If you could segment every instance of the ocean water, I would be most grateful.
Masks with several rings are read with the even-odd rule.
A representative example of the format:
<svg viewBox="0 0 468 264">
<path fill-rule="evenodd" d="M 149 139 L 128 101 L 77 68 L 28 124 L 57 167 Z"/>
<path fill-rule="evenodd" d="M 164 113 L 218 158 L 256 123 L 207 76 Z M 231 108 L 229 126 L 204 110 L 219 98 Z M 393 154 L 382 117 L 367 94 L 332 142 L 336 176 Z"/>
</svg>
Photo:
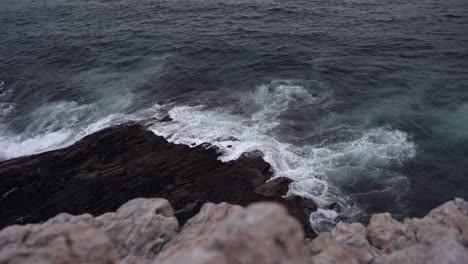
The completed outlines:
<svg viewBox="0 0 468 264">
<path fill-rule="evenodd" d="M 130 120 L 140 120 L 170 116 L 174 121 L 151 126 L 150 130 L 172 142 L 194 146 L 208 142 L 220 149 L 222 161 L 234 160 L 243 155 L 261 154 L 272 166 L 274 177 L 287 177 L 293 180 L 288 194 L 296 194 L 313 199 L 321 209 L 311 215 L 311 224 L 316 231 L 326 230 L 339 220 L 364 221 L 373 213 L 388 211 L 396 218 L 422 215 L 435 206 L 454 197 L 468 198 L 468 2 L 464 0 L 385 0 L 381 1 L 361 0 L 282 0 L 199 0 L 83 1 L 61 0 L 2 0 L 0 16 L 0 159 L 4 160 L 67 146 L 86 135 L 108 126 Z"/>
</svg>

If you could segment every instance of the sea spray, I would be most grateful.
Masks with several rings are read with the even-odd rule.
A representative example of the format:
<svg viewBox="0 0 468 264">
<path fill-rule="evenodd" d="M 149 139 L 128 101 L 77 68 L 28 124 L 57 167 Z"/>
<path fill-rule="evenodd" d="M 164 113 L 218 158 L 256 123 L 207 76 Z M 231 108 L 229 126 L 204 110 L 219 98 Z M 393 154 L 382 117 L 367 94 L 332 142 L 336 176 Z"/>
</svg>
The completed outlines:
<svg viewBox="0 0 468 264">
<path fill-rule="evenodd" d="M 271 164 L 275 177 L 286 177 L 293 180 L 288 195 L 296 194 L 312 199 L 321 208 L 311 216 L 311 223 L 316 231 L 328 230 L 339 219 L 355 220 L 366 214 L 351 193 L 345 191 L 344 185 L 360 181 L 359 176 L 371 177 L 379 183 L 376 190 L 398 188 L 397 192 L 406 192 L 408 186 L 393 185 L 395 181 L 390 181 L 384 177 L 404 178 L 406 176 L 391 172 L 390 167 L 399 165 L 415 155 L 415 146 L 404 132 L 383 127 L 366 129 L 354 127 L 349 131 L 356 131 L 353 135 L 339 142 L 324 144 L 293 144 L 277 139 L 275 132 L 281 125 L 280 115 L 299 104 L 310 104 L 319 100 L 318 92 L 296 84 L 294 82 L 282 80 L 259 86 L 254 93 L 243 96 L 243 108 L 256 110 L 242 115 L 232 114 L 228 108 L 212 108 L 205 106 L 180 106 L 172 108 L 167 112 L 173 121 L 153 125 L 150 129 L 157 134 L 163 136 L 171 142 L 195 146 L 208 142 L 218 148 L 221 154 L 219 159 L 224 162 L 238 159 L 241 155 L 251 152 L 261 152 L 265 160 Z M 253 102 L 258 106 L 246 105 Z M 340 134 L 345 131 L 335 131 Z"/>
</svg>

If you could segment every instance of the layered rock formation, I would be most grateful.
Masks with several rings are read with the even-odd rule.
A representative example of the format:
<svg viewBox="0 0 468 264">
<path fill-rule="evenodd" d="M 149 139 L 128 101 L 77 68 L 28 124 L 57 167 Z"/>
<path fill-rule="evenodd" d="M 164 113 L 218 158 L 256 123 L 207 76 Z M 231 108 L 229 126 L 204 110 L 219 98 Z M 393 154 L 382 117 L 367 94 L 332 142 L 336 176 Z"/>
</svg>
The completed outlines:
<svg viewBox="0 0 468 264">
<path fill-rule="evenodd" d="M 7 225 L 40 222 L 63 212 L 74 214 L 88 213 L 97 215 L 116 210 L 119 206 L 132 199 L 140 197 L 160 197 L 168 199 L 174 208 L 179 222 L 183 223 L 195 214 L 205 202 L 225 202 L 245 206 L 251 203 L 261 201 L 273 201 L 285 205 L 291 214 L 298 219 L 306 231 L 307 236 L 311 237 L 315 235 L 309 225 L 309 216 L 316 206 L 310 201 L 297 197 L 281 198 L 287 191 L 289 180 L 279 179 L 266 183 L 271 178 L 270 165 L 257 155 L 248 155 L 236 161 L 223 163 L 218 160 L 219 153 L 206 145 L 192 148 L 184 145 L 173 144 L 147 130 L 141 124 L 131 123 L 105 129 L 88 136 L 69 147 L 36 155 L 14 159 L 0 163 L 0 228 Z"/>
<path fill-rule="evenodd" d="M 35 224 L 10 226 L 0 231 L 0 263 L 131 263 L 135 264 L 146 263 L 177 264 L 181 263 L 202 264 L 264 264 L 283 263 L 302 264 L 337 263 L 399 263 L 468 263 L 468 203 L 460 199 L 448 202 L 432 211 L 422 219 L 408 219 L 403 222 L 397 222 L 387 214 L 374 215 L 366 228 L 360 223 L 339 223 L 330 233 L 323 233 L 313 240 L 304 240 L 304 235 L 301 227 L 297 220 L 289 215 L 283 206 L 269 202 L 255 203 L 245 208 L 225 203 L 218 204 L 206 203 L 198 214 L 180 227 L 169 203 L 164 199 L 154 198 L 152 199 L 135 199 L 125 204 L 114 213 L 107 213 L 95 218 L 88 214 L 76 216 L 62 213 L 42 224 Z"/>
</svg>

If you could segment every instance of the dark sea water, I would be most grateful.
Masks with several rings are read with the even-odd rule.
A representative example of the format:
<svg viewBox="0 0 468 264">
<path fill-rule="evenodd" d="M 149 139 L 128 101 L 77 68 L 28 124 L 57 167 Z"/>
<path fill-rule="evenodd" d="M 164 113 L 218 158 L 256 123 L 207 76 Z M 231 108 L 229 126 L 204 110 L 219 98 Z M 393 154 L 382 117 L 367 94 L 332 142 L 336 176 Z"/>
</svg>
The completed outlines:
<svg viewBox="0 0 468 264">
<path fill-rule="evenodd" d="M 67 146 L 86 135 L 102 128 L 128 120 L 159 118 L 169 114 L 174 121 L 152 126 L 151 130 L 173 142 L 194 145 L 209 142 L 221 149 L 223 161 L 236 159 L 245 153 L 260 152 L 271 165 L 277 177 L 284 176 L 294 180 L 289 192 L 313 198 L 321 209 L 312 215 L 311 222 L 316 230 L 325 229 L 338 220 L 365 220 L 372 213 L 389 211 L 397 218 L 422 215 L 435 206 L 454 197 L 468 198 L 468 0 L 346 0 L 326 1 L 286 0 L 190 1 L 168 0 L 73 1 L 69 0 L 0 0 L 0 160 Z"/>
</svg>

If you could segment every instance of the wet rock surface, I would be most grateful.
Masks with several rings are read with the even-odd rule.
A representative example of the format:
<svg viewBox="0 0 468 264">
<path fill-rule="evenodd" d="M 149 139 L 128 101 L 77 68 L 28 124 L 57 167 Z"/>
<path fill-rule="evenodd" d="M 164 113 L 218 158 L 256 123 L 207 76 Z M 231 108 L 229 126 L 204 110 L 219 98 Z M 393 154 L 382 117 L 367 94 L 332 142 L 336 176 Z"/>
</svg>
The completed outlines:
<svg viewBox="0 0 468 264">
<path fill-rule="evenodd" d="M 287 180 L 276 180 L 272 183 L 267 183 L 271 176 L 270 167 L 260 156 L 248 155 L 236 161 L 223 163 L 216 159 L 219 155 L 214 148 L 207 149 L 202 146 L 192 148 L 182 145 L 173 144 L 145 129 L 143 125 L 132 123 L 108 128 L 88 136 L 69 147 L 40 154 L 6 161 L 0 163 L 0 228 L 13 224 L 35 223 L 46 220 L 60 213 L 67 213 L 77 215 L 85 213 L 96 215 L 114 211 L 125 202 L 138 197 L 160 197 L 169 200 L 179 220 L 182 224 L 197 213 L 202 204 L 206 202 L 218 203 L 223 202 L 245 206 L 251 203 L 261 201 L 273 201 L 286 205 L 290 214 L 297 218 L 310 238 L 315 235 L 309 225 L 310 205 L 308 209 L 293 200 L 282 198 L 289 184 Z"/>
</svg>

